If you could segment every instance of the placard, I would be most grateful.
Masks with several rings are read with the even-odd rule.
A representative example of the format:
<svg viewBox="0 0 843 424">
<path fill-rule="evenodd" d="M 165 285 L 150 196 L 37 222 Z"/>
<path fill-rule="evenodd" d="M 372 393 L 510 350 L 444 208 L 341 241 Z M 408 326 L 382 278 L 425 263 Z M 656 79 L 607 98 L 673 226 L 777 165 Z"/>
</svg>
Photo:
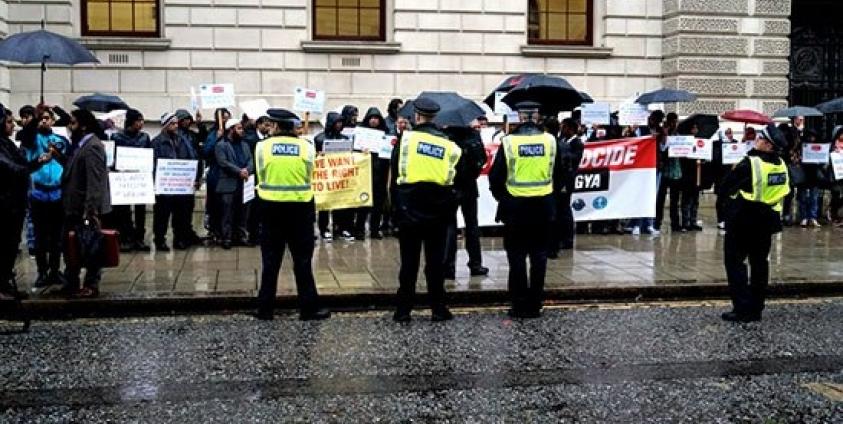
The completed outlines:
<svg viewBox="0 0 843 424">
<path fill-rule="evenodd" d="M 322 114 L 324 110 L 325 100 L 325 92 L 321 90 L 315 90 L 297 87 L 294 92 L 293 111 L 308 112 L 318 114 Z"/>
<path fill-rule="evenodd" d="M 348 153 L 352 152 L 353 148 L 353 141 L 349 139 L 328 139 L 324 140 L 322 149 L 323 153 Z"/>
<path fill-rule="evenodd" d="M 152 172 L 113 172 L 108 175 L 111 200 L 111 205 L 123 205 L 154 204 L 155 202 Z"/>
<path fill-rule="evenodd" d="M 619 112 L 619 125 L 647 125 L 650 113 L 647 108 L 647 106 L 636 103 L 625 103 L 620 105 Z"/>
<path fill-rule="evenodd" d="M 607 103 L 586 103 L 581 106 L 581 119 L 582 123 L 587 125 L 591 124 L 606 125 L 610 125 L 610 105 Z"/>
<path fill-rule="evenodd" d="M 668 157 L 673 158 L 687 158 L 691 152 L 695 145 L 695 138 L 692 136 L 670 136 L 667 138 L 668 150 Z"/>
<path fill-rule="evenodd" d="M 118 146 L 115 149 L 115 169 L 119 171 L 138 172 L 153 172 L 154 168 L 153 149 L 149 148 L 137 148 Z"/>
<path fill-rule="evenodd" d="M 264 99 L 259 99 L 255 100 L 247 101 L 240 103 L 240 108 L 243 112 L 248 118 L 253 120 L 257 120 L 261 117 L 267 115 L 267 112 L 270 107 L 269 103 Z"/>
<path fill-rule="evenodd" d="M 235 106 L 235 99 L 234 84 L 205 84 L 200 86 L 199 87 L 199 97 L 202 109 L 208 109 L 225 108 Z"/>
<path fill-rule="evenodd" d="M 248 178 L 243 185 L 243 205 L 255 199 L 255 175 L 251 174 Z"/>
<path fill-rule="evenodd" d="M 116 143 L 113 141 L 102 141 L 105 150 L 106 158 L 106 165 L 110 168 L 114 166 L 115 157 L 115 153 Z"/>
<path fill-rule="evenodd" d="M 830 143 L 804 143 L 802 151 L 802 163 L 811 164 L 827 164 L 829 161 Z"/>
<path fill-rule="evenodd" d="M 355 131 L 356 127 L 345 127 L 341 130 L 341 133 L 345 138 L 346 136 L 349 140 L 353 140 L 355 133 Z"/>
<path fill-rule="evenodd" d="M 394 147 L 397 143 L 397 137 L 393 135 L 384 135 L 383 141 L 379 150 L 378 151 L 378 157 L 381 159 L 391 159 Z"/>
<path fill-rule="evenodd" d="M 353 140 L 354 150 L 374 152 L 378 152 L 380 149 L 384 141 L 385 131 L 362 127 L 355 127 Z"/>
<path fill-rule="evenodd" d="M 498 130 L 493 127 L 486 127 L 480 129 L 480 133 L 481 139 L 484 145 L 488 145 L 493 143 L 495 134 Z"/>
<path fill-rule="evenodd" d="M 839 181 L 843 179 L 843 153 L 838 152 L 830 153 L 830 159 L 834 175 L 835 180 Z"/>
<path fill-rule="evenodd" d="M 713 141 L 705 139 L 694 139 L 694 145 L 691 150 L 691 151 L 686 158 L 712 162 L 713 156 Z"/>
<path fill-rule="evenodd" d="M 722 143 L 722 161 L 723 165 L 733 165 L 739 163 L 746 155 L 749 149 L 747 143 L 735 142 L 731 143 Z"/>
<path fill-rule="evenodd" d="M 197 174 L 198 160 L 158 159 L 155 177 L 155 195 L 190 195 L 194 194 L 195 190 L 194 186 Z"/>
<path fill-rule="evenodd" d="M 352 209 L 362 207 L 371 207 L 373 202 L 371 173 L 372 161 L 370 154 L 356 153 L 347 153 L 343 154 L 334 154 L 317 157 L 314 165 L 312 185 L 317 210 Z"/>
<path fill-rule="evenodd" d="M 511 107 L 501 100 L 506 96 L 507 92 L 495 92 L 495 104 L 494 113 L 497 115 L 504 115 L 508 123 L 518 123 L 520 120 L 518 113 L 510 108 Z"/>
</svg>

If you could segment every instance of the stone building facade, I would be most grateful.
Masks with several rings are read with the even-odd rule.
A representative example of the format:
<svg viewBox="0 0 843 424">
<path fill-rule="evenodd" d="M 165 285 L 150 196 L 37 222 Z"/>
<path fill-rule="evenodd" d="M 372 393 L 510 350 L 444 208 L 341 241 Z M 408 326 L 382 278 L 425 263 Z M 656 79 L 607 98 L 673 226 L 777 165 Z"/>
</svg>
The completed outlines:
<svg viewBox="0 0 843 424">
<path fill-rule="evenodd" d="M 234 83 L 239 101 L 265 97 L 272 105 L 290 106 L 295 86 L 326 90 L 330 109 L 347 103 L 384 108 L 390 97 L 410 98 L 422 90 L 454 90 L 480 100 L 508 74 L 534 72 L 561 75 L 597 100 L 618 103 L 639 93 L 664 86 L 687 89 L 699 94 L 699 102 L 680 106 L 680 112 L 719 112 L 740 106 L 769 112 L 787 102 L 790 0 L 592 0 L 592 44 L 584 46 L 536 45 L 528 43 L 528 0 L 385 0 L 384 40 L 373 42 L 314 41 L 312 28 L 314 0 L 158 0 L 160 37 L 148 38 L 82 36 L 81 0 L 0 0 L 0 32 L 7 34 L 36 29 L 43 18 L 49 30 L 80 39 L 98 56 L 102 64 L 49 68 L 45 96 L 48 102 L 69 105 L 75 97 L 95 91 L 116 93 L 150 117 L 188 104 L 190 87 L 205 83 Z M 15 107 L 37 101 L 39 86 L 38 67 L 7 64 L 0 69 L 0 100 Z"/>
</svg>

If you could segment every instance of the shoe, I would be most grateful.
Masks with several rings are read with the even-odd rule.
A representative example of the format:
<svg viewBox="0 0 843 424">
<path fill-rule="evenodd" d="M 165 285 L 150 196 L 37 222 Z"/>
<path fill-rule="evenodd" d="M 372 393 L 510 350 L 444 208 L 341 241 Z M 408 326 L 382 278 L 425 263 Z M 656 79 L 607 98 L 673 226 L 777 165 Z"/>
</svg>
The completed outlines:
<svg viewBox="0 0 843 424">
<path fill-rule="evenodd" d="M 169 252 L 172 250 L 171 249 L 166 243 L 162 242 L 160 243 L 155 243 L 155 248 L 157 252 Z"/>
<path fill-rule="evenodd" d="M 232 248 L 232 244 L 231 241 L 226 240 L 224 241 L 223 241 L 221 246 L 223 250 L 229 250 Z M 178 249 L 178 244 L 177 247 Z"/>
<path fill-rule="evenodd" d="M 305 312 L 300 312 L 300 320 L 305 321 L 309 321 L 324 320 L 330 318 L 331 313 L 328 309 L 322 308 L 311 311 Z"/>
<path fill-rule="evenodd" d="M 398 322 L 410 322 L 412 319 L 411 314 L 411 310 L 407 309 L 397 309 L 394 314 L 393 317 L 393 321 Z"/>
<path fill-rule="evenodd" d="M 150 252 L 151 250 L 150 246 L 145 243 L 145 242 L 141 240 L 142 241 L 136 241 L 133 246 L 134 250 L 142 252 Z"/>
<path fill-rule="evenodd" d="M 455 280 L 455 271 L 446 271 L 444 274 L 444 279 L 447 280 Z"/>
<path fill-rule="evenodd" d="M 370 233 L 370 238 L 373 239 L 377 240 L 381 240 L 385 237 L 384 236 L 380 231 L 375 231 L 377 232 Z"/>
<path fill-rule="evenodd" d="M 191 244 L 184 242 L 178 242 L 174 243 L 174 248 L 177 250 L 188 250 L 191 245 Z"/>
<path fill-rule="evenodd" d="M 0 300 L 14 300 L 18 299 L 18 294 L 14 286 L 8 282 L 0 283 Z"/>
<path fill-rule="evenodd" d="M 721 315 L 721 319 L 728 322 L 755 322 L 761 320 L 761 314 L 743 314 L 732 311 L 730 312 L 726 312 Z"/>
<path fill-rule="evenodd" d="M 356 232 L 353 234 L 356 241 L 365 241 L 365 233 L 361 231 L 360 232 Z"/>
<path fill-rule="evenodd" d="M 255 318 L 262 321 L 270 321 L 274 320 L 274 315 L 272 311 L 258 311 L 250 314 L 248 314 Z"/>
<path fill-rule="evenodd" d="M 126 253 L 130 252 L 134 250 L 134 244 L 127 241 L 125 241 L 120 243 L 120 252 L 122 253 Z"/>
<path fill-rule="evenodd" d="M 651 234 L 649 235 L 657 236 L 661 235 L 660 231 L 654 227 L 648 227 L 646 231 L 646 233 Z"/>
<path fill-rule="evenodd" d="M 804 219 L 800 222 L 800 226 L 803 228 L 807 228 L 808 224 L 808 220 L 806 219 Z"/>
<path fill-rule="evenodd" d="M 812 227 L 816 228 L 820 228 L 823 226 L 815 219 L 813 219 L 809 222 Z"/>
<path fill-rule="evenodd" d="M 80 298 L 95 298 L 99 296 L 99 292 L 98 288 L 94 287 L 83 287 L 81 290 L 76 293 L 76 296 Z"/>
<path fill-rule="evenodd" d="M 345 241 L 353 241 L 354 239 L 354 237 L 350 232 L 346 231 L 342 231 L 341 234 L 341 238 Z"/>
<path fill-rule="evenodd" d="M 547 258 L 551 260 L 554 260 L 559 258 L 559 256 L 558 251 L 548 251 L 546 254 Z"/>
<path fill-rule="evenodd" d="M 431 321 L 436 322 L 440 322 L 452 320 L 454 317 L 447 307 L 441 306 L 443 307 L 438 307 L 433 309 L 431 317 Z"/>
<path fill-rule="evenodd" d="M 477 266 L 477 267 L 470 268 L 470 275 L 473 276 L 484 276 L 488 275 L 489 271 L 489 268 L 481 266 Z"/>
<path fill-rule="evenodd" d="M 560 249 L 563 250 L 571 250 L 574 248 L 574 244 L 572 243 L 563 243 L 560 245 Z"/>
<path fill-rule="evenodd" d="M 331 232 L 330 231 L 326 231 L 322 233 L 321 232 L 321 236 L 322 240 L 329 243 L 333 241 L 333 236 Z"/>
<path fill-rule="evenodd" d="M 726 227 L 725 222 L 719 222 L 718 221 L 717 228 L 721 230 L 725 230 Z"/>
<path fill-rule="evenodd" d="M 671 228 L 671 232 L 683 232 L 684 228 L 680 226 L 676 225 L 672 225 Z"/>
<path fill-rule="evenodd" d="M 38 273 L 38 275 L 36 279 L 33 283 L 32 285 L 33 291 L 37 291 L 34 289 L 38 289 L 47 287 L 50 285 L 50 281 L 47 273 Z"/>
<path fill-rule="evenodd" d="M 640 227 L 636 227 L 638 226 L 632 228 L 630 233 L 634 236 L 638 236 L 641 235 L 641 231 Z"/>
<path fill-rule="evenodd" d="M 702 227 L 699 225 L 695 224 L 688 227 L 688 231 L 694 231 L 696 232 L 703 231 L 703 227 Z"/>
</svg>

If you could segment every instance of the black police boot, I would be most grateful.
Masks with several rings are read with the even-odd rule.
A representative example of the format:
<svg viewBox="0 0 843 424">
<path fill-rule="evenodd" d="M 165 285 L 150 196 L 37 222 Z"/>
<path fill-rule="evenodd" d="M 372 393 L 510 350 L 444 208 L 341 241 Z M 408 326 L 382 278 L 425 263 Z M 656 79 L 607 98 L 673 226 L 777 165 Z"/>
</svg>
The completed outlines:
<svg viewBox="0 0 843 424">
<path fill-rule="evenodd" d="M 447 307 L 443 305 L 439 306 L 432 307 L 431 321 L 436 322 L 448 321 L 453 319 L 454 317 L 453 315 Z"/>
<path fill-rule="evenodd" d="M 331 313 L 328 309 L 324 308 L 312 310 L 306 311 L 302 311 L 300 314 L 300 320 L 305 321 L 322 320 L 330 318 Z"/>
<path fill-rule="evenodd" d="M 722 320 L 729 322 L 744 322 L 742 323 L 761 321 L 761 313 L 753 314 L 745 313 L 741 313 L 732 311 L 721 314 Z"/>
<path fill-rule="evenodd" d="M 400 307 L 394 312 L 393 319 L 396 322 L 409 322 L 412 320 L 411 313 L 412 308 Z"/>
<path fill-rule="evenodd" d="M 470 267 L 470 275 L 473 276 L 484 276 L 488 275 L 489 271 L 489 268 L 482 266 L 478 266 L 474 267 Z"/>
</svg>

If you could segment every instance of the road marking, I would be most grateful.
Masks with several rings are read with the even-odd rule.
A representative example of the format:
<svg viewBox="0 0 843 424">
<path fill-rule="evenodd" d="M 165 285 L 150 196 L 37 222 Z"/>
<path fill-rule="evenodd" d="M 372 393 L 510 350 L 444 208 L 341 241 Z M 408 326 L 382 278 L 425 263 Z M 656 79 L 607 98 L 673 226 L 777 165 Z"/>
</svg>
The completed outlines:
<svg viewBox="0 0 843 424">
<path fill-rule="evenodd" d="M 802 386 L 819 394 L 825 397 L 834 402 L 843 402 L 843 384 L 827 383 L 810 383 L 808 384 L 803 384 Z"/>
</svg>

